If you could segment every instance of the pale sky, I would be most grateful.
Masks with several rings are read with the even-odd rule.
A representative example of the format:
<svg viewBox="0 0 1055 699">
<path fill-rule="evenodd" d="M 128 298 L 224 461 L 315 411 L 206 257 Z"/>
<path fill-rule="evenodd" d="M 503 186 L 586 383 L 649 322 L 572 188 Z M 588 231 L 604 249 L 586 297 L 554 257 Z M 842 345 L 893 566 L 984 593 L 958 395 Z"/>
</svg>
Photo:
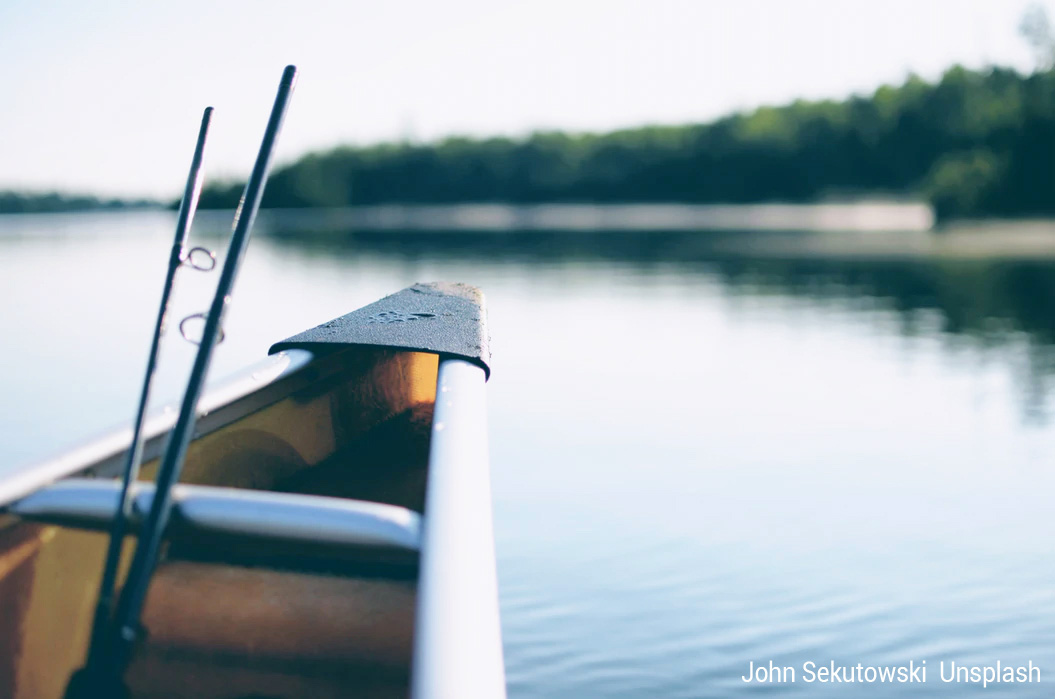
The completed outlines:
<svg viewBox="0 0 1055 699">
<path fill-rule="evenodd" d="M 182 188 L 202 108 L 217 108 L 207 156 L 207 177 L 244 177 L 251 165 L 283 65 L 294 62 L 302 72 L 277 153 L 280 162 L 343 143 L 363 144 L 406 138 L 430 140 L 449 135 L 525 134 L 538 129 L 601 130 L 652 123 L 700 122 L 737 110 L 805 98 L 841 97 L 902 80 L 911 71 L 932 79 L 956 61 L 975 68 L 991 63 L 1030 69 L 1033 57 L 1016 29 L 1029 0 L 537 0 L 514 2 L 468 0 L 300 2 L 197 0 L 174 2 L 94 2 L 90 0 L 3 0 L 0 4 L 0 189 L 60 189 L 102 194 L 176 197 Z M 1055 20 L 1055 0 L 1042 3 Z"/>
</svg>

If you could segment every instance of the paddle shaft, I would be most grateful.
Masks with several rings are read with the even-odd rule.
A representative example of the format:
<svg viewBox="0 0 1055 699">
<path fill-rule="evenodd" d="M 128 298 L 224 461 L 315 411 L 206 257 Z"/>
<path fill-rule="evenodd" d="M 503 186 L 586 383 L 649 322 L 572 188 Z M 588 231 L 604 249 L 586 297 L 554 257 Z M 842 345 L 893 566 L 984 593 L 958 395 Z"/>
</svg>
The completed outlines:
<svg viewBox="0 0 1055 699">
<path fill-rule="evenodd" d="M 130 570 L 119 600 L 113 628 L 111 663 L 115 675 L 120 675 L 130 660 L 138 632 L 138 624 L 151 577 L 156 566 L 165 528 L 171 513 L 171 487 L 179 478 L 196 423 L 198 403 L 239 266 L 248 243 L 250 232 L 260 204 L 274 148 L 296 79 L 296 67 L 288 66 L 284 72 L 259 152 L 235 218 L 234 230 L 221 274 L 209 312 L 176 424 L 170 435 L 158 474 L 155 494 L 149 514 L 140 534 Z"/>
</svg>

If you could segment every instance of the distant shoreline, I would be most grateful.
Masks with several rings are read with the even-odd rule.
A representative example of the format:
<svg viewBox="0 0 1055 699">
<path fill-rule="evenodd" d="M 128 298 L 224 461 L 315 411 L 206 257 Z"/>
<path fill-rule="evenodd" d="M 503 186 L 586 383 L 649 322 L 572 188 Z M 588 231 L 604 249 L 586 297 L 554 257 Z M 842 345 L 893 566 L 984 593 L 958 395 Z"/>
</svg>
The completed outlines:
<svg viewBox="0 0 1055 699">
<path fill-rule="evenodd" d="M 425 206 L 372 206 L 337 209 L 270 209 L 259 212 L 259 233 L 309 242 L 344 240 L 382 251 L 395 242 L 402 246 L 519 248 L 529 252 L 540 245 L 557 254 L 623 245 L 659 247 L 689 256 L 723 256 L 798 259 L 1055 259 L 1055 219 L 984 219 L 949 222 L 932 228 L 933 216 L 925 203 L 883 201 L 847 203 L 738 205 L 734 206 L 665 204 L 576 205 L 560 204 L 509 206 L 489 204 Z M 142 215 L 175 217 L 175 212 L 152 209 L 108 209 L 44 214 L 0 214 L 0 234 L 18 234 L 21 224 L 51 216 L 59 229 L 78 219 L 92 218 L 103 233 L 106 218 Z M 194 230 L 208 236 L 223 236 L 229 231 L 233 210 L 208 210 L 199 212 Z"/>
<path fill-rule="evenodd" d="M 95 211 L 107 211 L 155 209 L 161 209 L 166 206 L 158 200 L 147 199 L 103 198 L 93 195 L 58 192 L 30 192 L 6 190 L 0 190 L 0 215 L 46 214 L 53 213 L 81 213 Z"/>
<path fill-rule="evenodd" d="M 779 203 L 741 204 L 622 203 L 618 204 L 567 203 L 531 204 L 378 205 L 330 209 L 269 209 L 266 215 L 271 225 L 311 228 L 340 228 L 366 230 L 615 231 L 774 230 L 833 231 L 929 231 L 934 225 L 934 212 L 927 203 L 878 200 L 862 200 L 851 202 L 800 204 Z"/>
</svg>

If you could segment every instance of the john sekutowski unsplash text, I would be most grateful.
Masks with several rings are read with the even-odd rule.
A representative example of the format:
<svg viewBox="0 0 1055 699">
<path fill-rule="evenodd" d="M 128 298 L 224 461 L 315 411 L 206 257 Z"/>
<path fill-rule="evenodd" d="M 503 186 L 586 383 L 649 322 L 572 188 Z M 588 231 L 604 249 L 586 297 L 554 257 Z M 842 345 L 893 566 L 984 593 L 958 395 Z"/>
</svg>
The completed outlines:
<svg viewBox="0 0 1055 699">
<path fill-rule="evenodd" d="M 750 661 L 748 669 L 741 677 L 742 682 L 762 684 L 827 683 L 833 684 L 854 683 L 868 684 L 881 683 L 921 684 L 936 680 L 948 684 L 976 684 L 986 688 L 995 684 L 1039 683 L 1041 679 L 1041 670 L 1031 660 L 1025 665 L 1008 665 L 998 661 L 990 665 L 969 665 L 943 660 L 931 664 L 929 675 L 927 660 L 918 661 L 910 660 L 907 664 L 875 666 L 859 663 L 851 665 L 831 661 L 823 664 L 812 660 L 804 662 L 798 667 L 790 665 L 777 665 L 772 660 L 763 664 Z"/>
</svg>

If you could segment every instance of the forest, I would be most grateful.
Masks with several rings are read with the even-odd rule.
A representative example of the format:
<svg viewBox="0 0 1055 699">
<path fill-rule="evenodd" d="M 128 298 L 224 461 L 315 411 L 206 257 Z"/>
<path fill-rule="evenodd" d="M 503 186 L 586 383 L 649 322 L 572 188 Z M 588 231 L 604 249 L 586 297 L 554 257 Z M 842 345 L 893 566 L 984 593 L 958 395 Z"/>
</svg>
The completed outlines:
<svg viewBox="0 0 1055 699">
<path fill-rule="evenodd" d="M 466 202 L 670 202 L 703 203 L 802 202 L 879 195 L 931 201 L 939 218 L 1055 215 L 1055 71 L 1045 70 L 1026 75 L 999 67 L 976 71 L 954 66 L 934 83 L 911 75 L 903 84 L 882 86 L 872 93 L 843 100 L 802 101 L 735 114 L 704 124 L 641 127 L 602 134 L 536 133 L 524 138 L 451 138 L 432 144 L 393 143 L 366 147 L 343 147 L 309 155 L 274 172 L 265 196 L 265 207 L 337 207 L 389 203 L 427 204 Z M 201 199 L 205 207 L 235 207 L 241 190 L 240 182 L 209 186 Z"/>
<path fill-rule="evenodd" d="M 391 143 L 362 147 L 345 146 L 307 155 L 274 171 L 265 195 L 264 206 L 284 208 L 480 202 L 526 203 L 549 202 L 604 203 L 660 202 L 705 203 L 807 202 L 877 196 L 929 200 L 939 218 L 1044 216 L 1055 214 L 1055 71 L 1047 69 L 1025 74 L 999 66 L 977 71 L 954 66 L 933 82 L 911 75 L 900 85 L 883 85 L 870 94 L 840 100 L 798 101 L 782 106 L 768 106 L 699 124 L 641 127 L 606 133 L 539 132 L 520 138 L 450 138 L 434 143 Z M 29 195 L 0 191 L 0 213 L 107 208 L 146 204 L 52 194 Z M 200 201 L 203 208 L 236 207 L 243 184 L 221 181 L 207 186 Z"/>
<path fill-rule="evenodd" d="M 74 195 L 55 192 L 39 193 L 32 193 L 13 191 L 0 191 L 0 214 L 48 213 L 55 212 L 70 212 L 101 209 L 147 208 L 160 206 L 158 202 L 145 199 L 130 200 L 122 199 L 105 199 L 90 195 Z"/>
</svg>

